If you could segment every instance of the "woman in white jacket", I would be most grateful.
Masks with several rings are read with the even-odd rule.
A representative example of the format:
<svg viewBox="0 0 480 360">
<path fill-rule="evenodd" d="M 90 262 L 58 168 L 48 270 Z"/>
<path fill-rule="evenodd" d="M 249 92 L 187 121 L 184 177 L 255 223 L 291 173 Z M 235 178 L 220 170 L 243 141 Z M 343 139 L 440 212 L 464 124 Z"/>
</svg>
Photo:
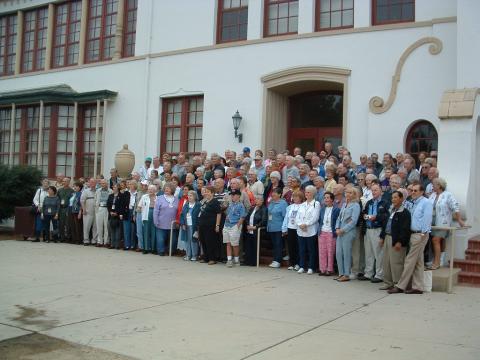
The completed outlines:
<svg viewBox="0 0 480 360">
<path fill-rule="evenodd" d="M 149 185 L 147 194 L 144 194 L 140 200 L 137 209 L 138 212 L 141 212 L 142 216 L 143 228 L 143 255 L 154 251 L 155 247 L 155 240 L 156 232 L 153 217 L 156 199 L 157 187 L 154 185 Z"/>
<path fill-rule="evenodd" d="M 433 211 L 432 226 L 440 226 L 447 227 L 451 226 L 452 218 L 454 218 L 462 227 L 466 225 L 461 218 L 459 204 L 452 194 L 446 190 L 447 184 L 445 180 L 441 178 L 436 178 L 432 180 L 433 191 L 429 198 L 433 205 Z M 448 236 L 448 230 L 431 230 L 434 257 L 433 262 L 430 268 L 431 270 L 435 270 L 440 267 L 440 263 L 442 244 Z"/>
<path fill-rule="evenodd" d="M 296 217 L 299 209 L 301 205 L 304 201 L 305 197 L 302 191 L 298 190 L 292 194 L 293 203 L 287 207 L 282 227 L 282 231 L 283 235 L 287 237 L 287 243 L 289 258 L 289 265 L 288 270 L 293 270 L 298 271 L 300 268 L 298 260 L 298 243 L 297 228 Z"/>
<path fill-rule="evenodd" d="M 321 206 L 319 202 L 315 200 L 316 190 L 315 186 L 310 185 L 305 188 L 305 195 L 306 201 L 301 204 L 298 210 L 296 218 L 299 249 L 299 268 L 298 273 L 304 273 L 307 265 L 308 265 L 308 269 L 307 274 L 312 275 L 316 269 L 316 256 L 317 252 L 315 247 L 316 243 L 317 235 L 319 214 Z M 305 254 L 308 249 L 308 264 L 306 264 Z"/>
</svg>

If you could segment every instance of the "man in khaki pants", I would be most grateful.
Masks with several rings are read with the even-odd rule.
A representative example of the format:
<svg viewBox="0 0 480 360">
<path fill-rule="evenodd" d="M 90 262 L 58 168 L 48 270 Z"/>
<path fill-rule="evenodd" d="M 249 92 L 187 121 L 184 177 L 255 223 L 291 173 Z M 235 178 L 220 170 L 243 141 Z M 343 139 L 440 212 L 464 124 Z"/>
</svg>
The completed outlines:
<svg viewBox="0 0 480 360">
<path fill-rule="evenodd" d="M 385 285 L 379 290 L 389 290 L 393 289 L 394 285 L 398 283 L 403 272 L 406 252 L 406 248 L 410 240 L 411 216 L 410 212 L 403 206 L 403 194 L 398 191 L 394 191 L 391 196 L 392 205 L 390 209 L 390 215 L 385 225 L 382 229 L 380 236 L 384 244 L 383 271 L 384 280 Z"/>
<path fill-rule="evenodd" d="M 423 253 L 426 245 L 431 228 L 433 207 L 431 202 L 423 196 L 424 192 L 424 187 L 417 181 L 412 182 L 412 199 L 413 203 L 408 205 L 411 216 L 411 224 L 410 249 L 405 260 L 404 269 L 397 285 L 388 291 L 389 294 L 395 294 L 404 292 L 407 294 L 422 294 L 424 281 L 424 257 Z M 411 279 L 412 281 L 412 288 L 408 290 L 406 289 Z"/>
</svg>

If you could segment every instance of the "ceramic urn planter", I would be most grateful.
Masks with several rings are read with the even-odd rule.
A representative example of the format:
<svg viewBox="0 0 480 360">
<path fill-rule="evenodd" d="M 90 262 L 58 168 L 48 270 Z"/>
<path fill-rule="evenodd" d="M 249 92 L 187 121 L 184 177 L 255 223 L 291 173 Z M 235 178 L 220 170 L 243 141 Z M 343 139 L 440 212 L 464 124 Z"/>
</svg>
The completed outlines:
<svg viewBox="0 0 480 360">
<path fill-rule="evenodd" d="M 135 156 L 133 152 L 128 149 L 128 145 L 126 143 L 121 150 L 116 153 L 115 158 L 115 166 L 118 171 L 119 176 L 122 178 L 127 178 L 131 173 L 134 167 L 135 163 Z"/>
</svg>

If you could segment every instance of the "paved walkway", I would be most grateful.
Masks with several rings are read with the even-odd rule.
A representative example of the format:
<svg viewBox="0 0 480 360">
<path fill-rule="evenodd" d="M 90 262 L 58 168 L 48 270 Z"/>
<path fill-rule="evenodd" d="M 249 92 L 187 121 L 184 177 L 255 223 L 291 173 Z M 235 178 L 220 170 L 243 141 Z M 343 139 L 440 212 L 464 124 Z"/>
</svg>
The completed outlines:
<svg viewBox="0 0 480 360">
<path fill-rule="evenodd" d="M 204 264 L 185 262 L 181 259 L 63 244 L 50 244 L 15 241 L 0 241 L 0 340 L 37 333 L 139 359 L 318 359 L 328 355 L 332 359 L 423 359 L 480 359 L 480 289 L 456 286 L 454 294 L 435 293 L 420 295 L 389 295 L 377 289 L 378 285 L 355 281 L 340 283 L 324 277 L 301 275 L 282 269 L 240 267 L 229 269 L 222 265 L 208 266 Z"/>
</svg>

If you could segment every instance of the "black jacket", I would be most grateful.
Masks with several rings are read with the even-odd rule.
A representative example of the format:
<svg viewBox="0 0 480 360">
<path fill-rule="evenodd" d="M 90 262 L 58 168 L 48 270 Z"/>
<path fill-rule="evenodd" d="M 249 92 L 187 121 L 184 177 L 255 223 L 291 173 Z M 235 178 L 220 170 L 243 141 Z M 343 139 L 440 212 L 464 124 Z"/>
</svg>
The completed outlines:
<svg viewBox="0 0 480 360">
<path fill-rule="evenodd" d="M 373 227 L 383 227 L 386 225 L 389 215 L 388 206 L 384 200 L 380 200 L 377 206 L 377 212 L 376 219 L 372 222 Z M 363 215 L 368 215 L 369 207 L 374 201 L 374 199 L 370 199 L 366 204 L 364 209 L 362 212 L 362 217 L 363 219 Z M 364 231 L 362 232 L 366 233 L 367 223 L 366 219 L 363 223 Z"/>
<path fill-rule="evenodd" d="M 267 187 L 265 188 L 263 196 L 264 198 L 264 203 L 266 203 L 267 199 L 269 194 L 272 189 L 272 184 L 270 180 L 269 179 Z M 278 187 L 282 189 L 283 192 L 284 184 L 282 180 L 281 180 L 279 180 L 279 182 Z"/>
<path fill-rule="evenodd" d="M 394 213 L 392 220 L 391 227 L 392 245 L 394 246 L 397 242 L 401 243 L 402 247 L 406 247 L 409 243 L 411 231 L 411 215 L 408 209 L 401 206 L 399 210 Z M 381 239 L 385 239 L 386 233 L 386 229 L 387 221 L 382 228 L 380 236 Z"/>
<path fill-rule="evenodd" d="M 262 205 L 262 207 L 255 212 L 253 222 L 253 226 L 258 227 L 256 228 L 262 227 L 266 227 L 267 225 L 268 215 L 268 211 L 266 206 Z M 250 218 L 255 208 L 255 206 L 251 207 L 246 217 L 245 216 L 244 226 L 245 232 L 247 227 L 250 223 Z"/>
</svg>

